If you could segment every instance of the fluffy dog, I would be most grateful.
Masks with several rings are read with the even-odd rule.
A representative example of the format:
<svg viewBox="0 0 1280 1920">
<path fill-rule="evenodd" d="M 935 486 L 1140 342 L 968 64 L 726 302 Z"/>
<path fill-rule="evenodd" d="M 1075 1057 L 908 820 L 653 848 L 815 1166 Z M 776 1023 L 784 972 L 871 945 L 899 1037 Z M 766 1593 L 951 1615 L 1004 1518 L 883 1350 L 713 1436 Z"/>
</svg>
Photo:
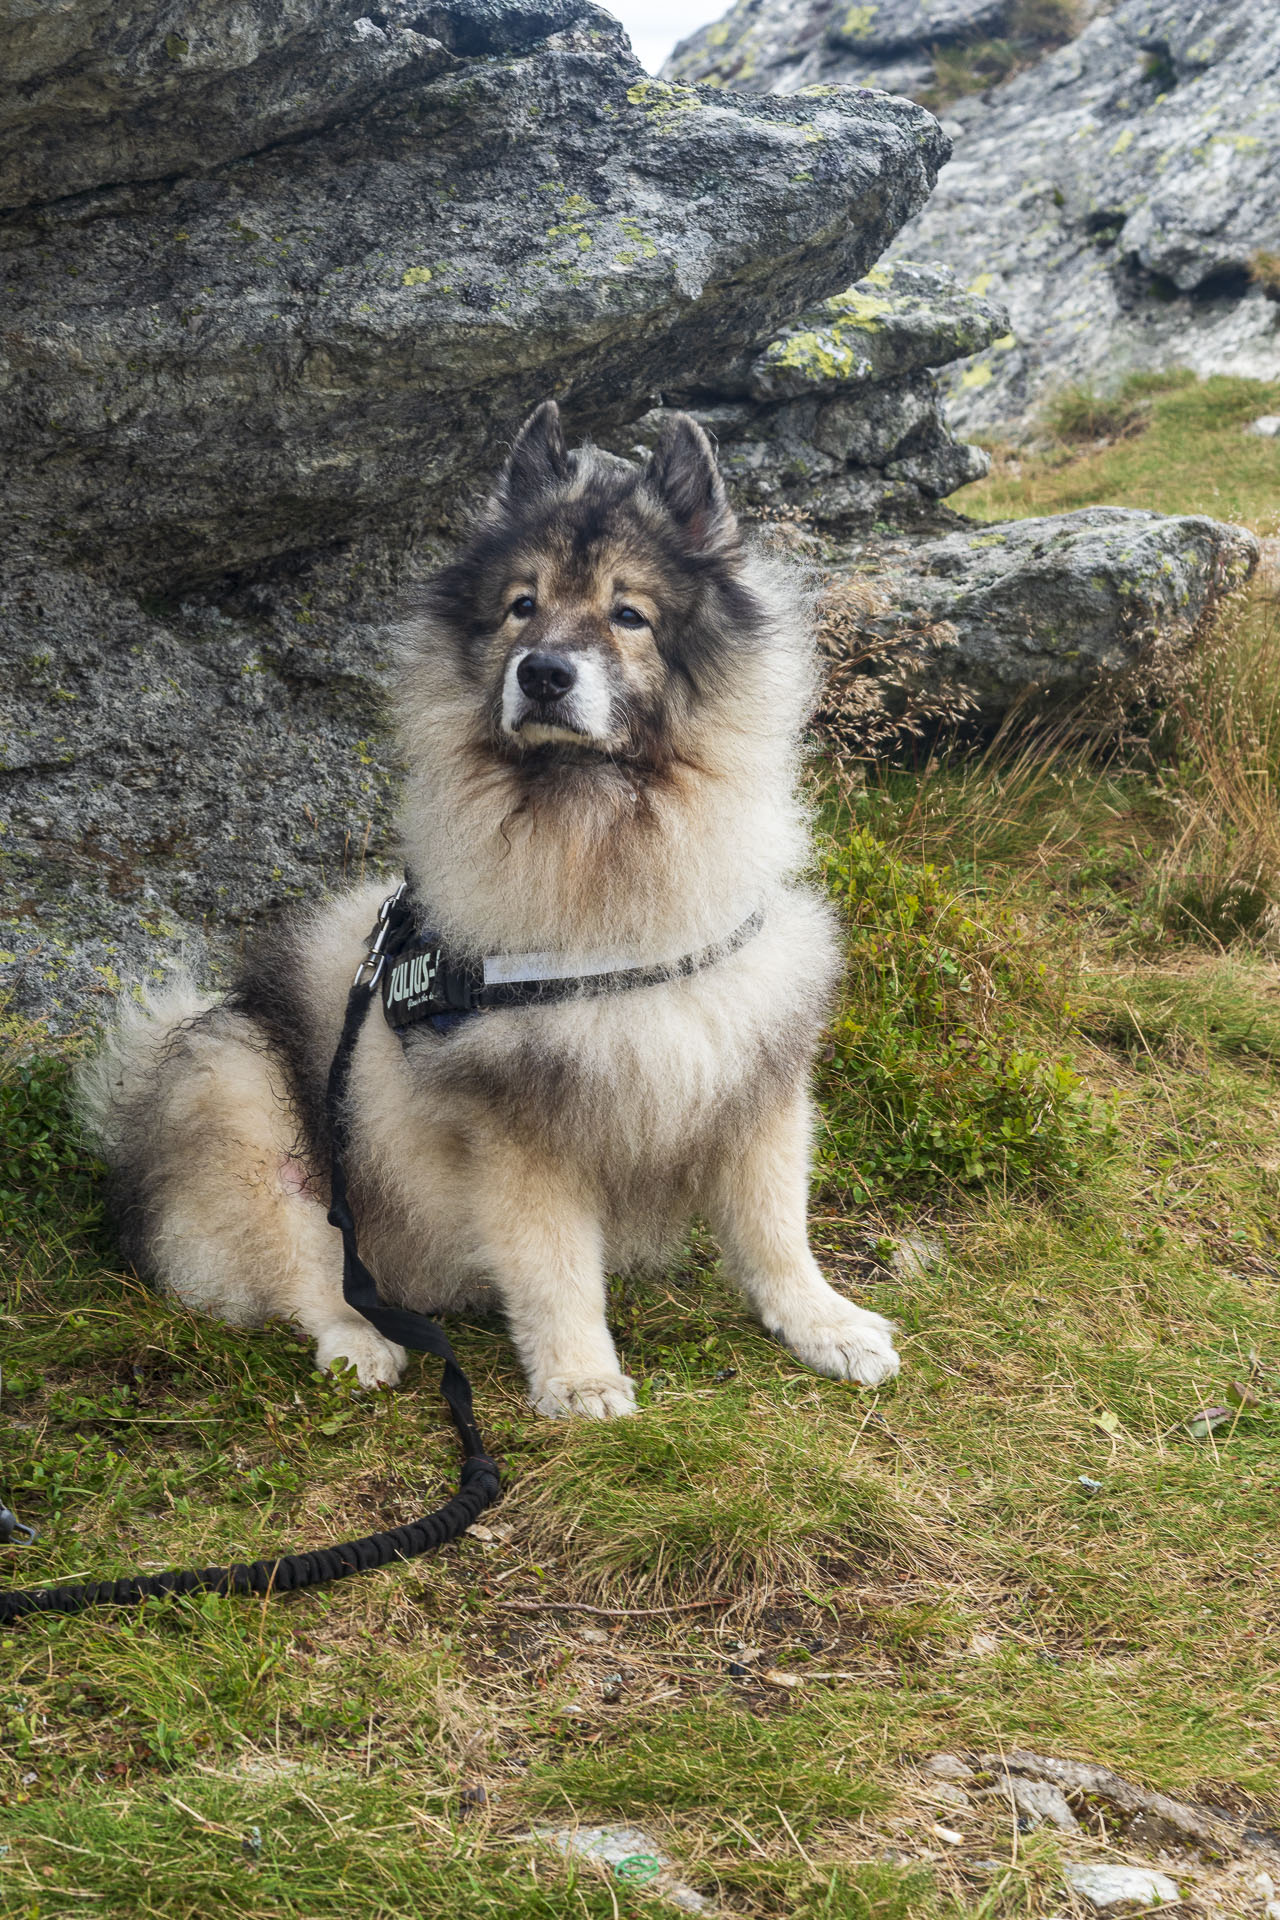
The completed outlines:
<svg viewBox="0 0 1280 1920">
<path fill-rule="evenodd" d="M 349 1176 L 363 1253 L 386 1299 L 426 1312 L 501 1305 L 540 1413 L 602 1418 L 630 1413 L 636 1401 L 605 1322 L 605 1276 L 669 1259 L 695 1212 L 711 1223 L 729 1273 L 767 1329 L 817 1372 L 874 1385 L 898 1371 L 889 1323 L 832 1291 L 807 1247 L 811 1056 L 838 970 L 830 911 L 797 877 L 809 850 L 796 789 L 800 736 L 814 696 L 815 652 L 797 591 L 776 566 L 744 544 L 701 428 L 678 415 L 641 468 L 587 446 L 568 452 L 554 403 L 545 403 L 522 428 L 496 490 L 456 560 L 430 582 L 406 627 L 398 716 L 407 773 L 399 826 L 419 913 L 451 957 L 476 966 L 594 977 L 573 997 L 420 1025 L 399 1036 L 375 1006 L 358 1041 L 348 1092 Z M 289 1318 L 315 1340 L 318 1365 L 351 1362 L 365 1385 L 396 1382 L 406 1356 L 343 1303 L 339 1237 L 326 1221 L 326 1074 L 382 885 L 331 897 L 276 929 L 222 999 L 184 988 L 123 1009 L 82 1080 L 82 1105 L 111 1167 L 125 1252 L 190 1306 L 244 1325 Z M 598 990 L 612 969 L 672 969 L 652 985 Z M 723 942 L 719 958 L 679 973 L 679 963 Z"/>
</svg>

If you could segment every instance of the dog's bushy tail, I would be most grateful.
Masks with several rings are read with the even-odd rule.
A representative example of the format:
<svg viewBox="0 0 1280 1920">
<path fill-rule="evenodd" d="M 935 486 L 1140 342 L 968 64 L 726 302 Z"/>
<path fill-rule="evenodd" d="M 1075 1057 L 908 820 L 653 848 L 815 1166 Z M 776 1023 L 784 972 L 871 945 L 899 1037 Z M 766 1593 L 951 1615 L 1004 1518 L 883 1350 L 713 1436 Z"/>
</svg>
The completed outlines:
<svg viewBox="0 0 1280 1920">
<path fill-rule="evenodd" d="M 75 1072 L 75 1106 L 82 1124 L 111 1168 L 118 1168 L 125 1156 L 127 1143 L 140 1116 L 152 1109 L 160 1093 L 161 1071 L 177 1037 L 217 1004 L 217 996 L 199 988 L 189 975 L 179 972 L 162 989 L 145 992 L 138 998 L 122 995 L 96 1049 L 81 1062 Z"/>
</svg>

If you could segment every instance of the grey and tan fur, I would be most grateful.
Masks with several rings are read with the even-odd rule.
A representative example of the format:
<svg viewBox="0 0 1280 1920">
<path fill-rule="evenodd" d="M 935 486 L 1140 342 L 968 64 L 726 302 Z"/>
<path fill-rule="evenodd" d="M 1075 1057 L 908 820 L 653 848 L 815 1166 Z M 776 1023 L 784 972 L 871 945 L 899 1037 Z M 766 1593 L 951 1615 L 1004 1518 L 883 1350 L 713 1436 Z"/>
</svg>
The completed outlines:
<svg viewBox="0 0 1280 1920">
<path fill-rule="evenodd" d="M 689 978 L 628 992 L 474 1016 L 446 1035 L 419 1026 L 404 1045 L 374 1008 L 358 1044 L 349 1094 L 352 1188 L 363 1252 L 386 1297 L 427 1311 L 500 1304 L 541 1413 L 611 1417 L 635 1407 L 605 1320 L 605 1274 L 661 1262 L 699 1213 L 719 1237 L 727 1270 L 765 1325 L 817 1371 L 874 1385 L 898 1370 L 889 1325 L 827 1285 L 807 1246 L 811 1054 L 837 975 L 837 944 L 826 905 L 795 877 L 807 858 L 806 821 L 796 793 L 800 734 L 813 697 L 814 650 L 792 586 L 741 540 L 703 433 L 679 417 L 643 470 L 587 448 L 568 453 L 550 402 L 522 430 L 497 490 L 458 559 L 431 583 L 407 629 L 399 715 L 407 767 L 400 838 L 431 925 L 462 955 L 546 953 L 664 964 L 722 938 L 760 907 L 763 929 L 728 957 Z M 343 1305 L 339 1237 L 326 1222 L 324 1082 L 353 975 L 384 885 L 325 900 L 263 944 L 231 994 L 217 1000 L 185 988 L 125 1007 L 82 1081 L 83 1104 L 113 1170 L 126 1251 L 189 1305 L 245 1325 L 283 1316 L 314 1338 L 321 1367 L 345 1357 L 365 1384 L 396 1382 L 406 1356 Z"/>
</svg>

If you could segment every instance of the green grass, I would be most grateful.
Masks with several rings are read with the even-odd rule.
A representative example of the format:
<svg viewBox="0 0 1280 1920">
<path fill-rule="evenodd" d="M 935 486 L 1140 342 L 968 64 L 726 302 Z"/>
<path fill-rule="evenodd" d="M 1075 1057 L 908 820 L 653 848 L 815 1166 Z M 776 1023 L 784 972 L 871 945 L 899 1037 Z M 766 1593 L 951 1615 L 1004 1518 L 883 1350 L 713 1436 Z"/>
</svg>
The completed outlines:
<svg viewBox="0 0 1280 1920">
<path fill-rule="evenodd" d="M 957 44 L 936 44 L 931 50 L 933 84 L 917 93 L 921 104 L 938 113 L 961 97 L 992 88 L 1038 60 L 1045 53 L 1071 40 L 1086 21 L 1078 0 L 1014 0 L 1009 10 L 1007 33 L 1000 37 L 982 37 Z"/>
<path fill-rule="evenodd" d="M 1280 410 L 1280 385 L 1221 375 L 1204 381 L 1176 374 L 1133 376 L 1111 395 L 1068 389 L 1045 403 L 1046 424 L 1061 444 L 1039 453 L 995 447 L 992 473 L 950 498 L 956 510 L 985 521 L 1069 511 L 1099 503 L 1148 508 L 1165 513 L 1203 513 L 1270 533 L 1280 524 L 1280 461 L 1275 442 L 1243 431 L 1254 418 Z M 1083 454 L 1076 443 L 1095 429 L 1100 436 L 1125 435 Z"/>
<path fill-rule="evenodd" d="M 614 1284 L 610 1313 L 643 1401 L 638 1419 L 601 1428 L 535 1420 L 502 1329 L 487 1323 L 453 1329 L 507 1488 L 483 1529 L 433 1559 L 271 1603 L 211 1598 L 24 1623 L 0 1636 L 0 1907 L 18 1916 L 518 1916 L 659 1914 L 656 1889 L 563 1860 L 543 1830 L 613 1820 L 640 1825 L 693 1885 L 745 1920 L 992 1920 L 1065 1912 L 1060 1862 L 1099 1843 L 1017 1831 L 997 1803 L 942 1808 L 917 1771 L 926 1754 L 1020 1746 L 1104 1763 L 1168 1792 L 1251 1808 L 1260 1826 L 1280 1823 L 1280 1532 L 1280 1001 L 1265 927 L 1208 927 L 1185 907 L 1193 884 L 1217 899 L 1248 857 L 1273 873 L 1262 827 L 1280 750 L 1271 628 L 1257 596 L 1154 749 L 1100 766 L 1081 743 L 1043 743 L 820 787 L 821 870 L 845 920 L 850 965 L 824 1055 L 812 1243 L 832 1278 L 898 1322 L 905 1371 L 879 1395 L 811 1376 L 748 1320 L 701 1235 L 666 1277 Z M 1 1060 L 0 1494 L 41 1531 L 36 1547 L 0 1550 L 3 1579 L 17 1585 L 252 1557 L 394 1525 L 436 1504 L 457 1463 L 431 1367 L 415 1361 L 400 1391 L 370 1395 L 314 1372 L 304 1342 L 282 1325 L 249 1334 L 196 1318 L 120 1271 L 103 1218 L 100 1173 L 66 1111 L 66 1056 L 12 1024 Z M 1060 450 L 984 483 L 984 511 L 1049 510 L 1078 496 L 1225 511 L 1262 525 L 1275 502 L 1240 420 L 1277 407 L 1277 393 L 1225 382 L 1146 393 L 1139 423 L 1102 451 Z M 1205 1905 L 1237 1911 L 1241 1882 L 1188 1857 L 1176 1869 Z M 1207 1403 L 1232 1410 L 1205 1438 L 1192 1425 Z M 935 1243 L 923 1266 L 896 1253 L 910 1236 Z"/>
<path fill-rule="evenodd" d="M 966 1845 L 940 1862 L 910 1763 L 935 1748 L 1023 1744 L 1098 1759 L 1169 1790 L 1276 1795 L 1276 1545 L 1280 1120 L 1271 1085 L 1280 1026 L 1266 963 L 1181 949 L 1156 965 L 1096 964 L 1073 1006 L 1076 1070 L 1121 1119 L 1078 1174 L 1046 1189 L 1001 1179 L 920 1187 L 947 1256 L 925 1279 L 902 1279 L 886 1265 L 903 1206 L 820 1197 L 813 1238 L 830 1270 L 900 1322 L 907 1369 L 895 1391 L 875 1398 L 811 1377 L 762 1337 L 723 1290 L 704 1245 L 664 1285 L 618 1289 L 613 1315 L 648 1402 L 634 1424 L 568 1427 L 533 1420 L 499 1329 L 462 1328 L 459 1340 L 510 1488 L 488 1532 L 429 1562 L 274 1604 L 212 1599 L 23 1625 L 3 1637 L 1 1830 L 19 1913 L 159 1914 L 548 1912 L 639 1911 L 649 1896 L 566 1865 L 530 1835 L 540 1823 L 627 1819 L 651 1832 L 696 1883 L 744 1914 L 1034 1913 L 1053 1890 L 1057 1844 L 966 1821 Z M 49 1201 L 19 1252 L 4 1324 L 6 1485 L 43 1539 L 10 1562 L 25 1581 L 240 1556 L 385 1525 L 433 1503 L 454 1462 L 428 1369 L 397 1394 L 363 1395 L 313 1374 L 304 1347 L 283 1327 L 251 1336 L 193 1318 L 101 1265 L 93 1193 L 69 1180 L 65 1216 Z M 1046 984 L 1015 956 L 1003 1016 L 1043 1045 Z M 1206 1444 L 1190 1437 L 1188 1418 L 1249 1381 L 1259 1402 Z M 44 1075 L 35 1104 L 76 1169 L 83 1157 Z M 578 1616 L 545 1603 L 583 1598 L 604 1607 L 678 1610 Z M 848 1125 L 854 1080 L 828 1098 L 828 1125 Z M 462 1789 L 479 1784 L 488 1805 L 468 1814 Z"/>
</svg>

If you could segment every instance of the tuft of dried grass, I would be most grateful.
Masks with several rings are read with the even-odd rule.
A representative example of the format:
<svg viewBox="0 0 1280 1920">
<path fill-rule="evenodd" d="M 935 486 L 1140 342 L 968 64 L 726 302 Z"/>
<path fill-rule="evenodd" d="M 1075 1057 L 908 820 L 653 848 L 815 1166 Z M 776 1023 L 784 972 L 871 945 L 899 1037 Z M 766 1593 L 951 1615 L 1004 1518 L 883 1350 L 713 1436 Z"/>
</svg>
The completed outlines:
<svg viewBox="0 0 1280 1920">
<path fill-rule="evenodd" d="M 814 723 L 823 744 L 838 756 L 854 760 L 874 759 L 907 743 L 956 729 L 974 709 L 973 697 L 959 685 L 937 679 L 929 656 L 955 641 L 955 630 L 947 623 L 893 624 L 892 602 L 882 586 L 868 575 L 857 573 L 825 574 L 817 612 L 819 649 L 825 664 L 825 680 Z"/>
<path fill-rule="evenodd" d="M 1259 249 L 1248 259 L 1249 278 L 1271 299 L 1280 300 L 1280 251 Z"/>
<path fill-rule="evenodd" d="M 567 1425 L 550 1457 L 524 1480 L 522 1501 L 530 1551 L 559 1555 L 573 1566 L 575 1595 L 631 1606 L 734 1595 L 738 1617 L 754 1617 L 781 1592 L 819 1587 L 868 1567 L 920 1570 L 938 1565 L 934 1533 L 926 1519 L 903 1501 L 888 1474 L 850 1460 L 850 1429 L 839 1391 L 805 1382 L 801 1405 L 730 1387 L 707 1396 L 691 1393 L 665 1397 L 635 1421 Z"/>
<path fill-rule="evenodd" d="M 1229 609 L 1199 660 L 1197 668 L 1174 697 L 1171 720 L 1176 758 L 1162 776 L 1176 831 L 1157 862 L 1154 878 L 1158 916 L 1171 931 L 1221 947 L 1242 936 L 1256 936 L 1273 946 L 1280 938 L 1280 684 L 1274 666 L 1280 639 L 1280 595 L 1267 572 L 1244 604 Z"/>
</svg>

